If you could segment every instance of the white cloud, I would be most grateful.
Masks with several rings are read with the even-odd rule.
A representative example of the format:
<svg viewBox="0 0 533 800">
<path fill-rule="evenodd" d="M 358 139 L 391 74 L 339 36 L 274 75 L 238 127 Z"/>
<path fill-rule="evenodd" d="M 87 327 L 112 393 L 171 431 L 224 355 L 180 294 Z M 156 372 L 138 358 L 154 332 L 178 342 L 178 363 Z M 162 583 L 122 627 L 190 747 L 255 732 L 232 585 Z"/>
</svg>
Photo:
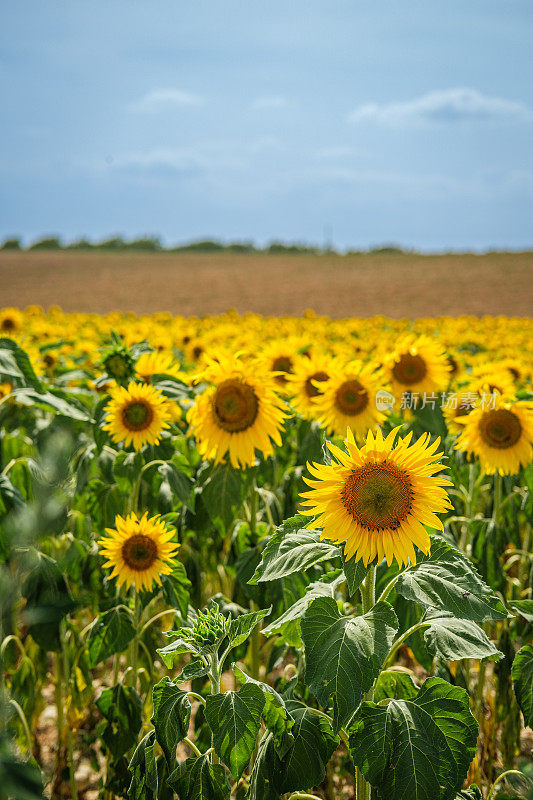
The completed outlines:
<svg viewBox="0 0 533 800">
<path fill-rule="evenodd" d="M 151 91 L 131 106 L 132 110 L 142 113 L 148 113 L 171 109 L 202 106 L 204 103 L 204 99 L 198 95 L 174 88 L 162 88 Z"/>
<path fill-rule="evenodd" d="M 288 105 L 286 98 L 280 95 L 270 95 L 266 96 L 262 96 L 256 97 L 252 102 L 250 107 L 254 110 L 258 110 L 277 109 L 287 107 Z"/>
<path fill-rule="evenodd" d="M 366 104 L 358 107 L 348 116 L 352 123 L 373 122 L 394 127 L 420 123 L 448 123 L 514 119 L 528 117 L 531 113 L 524 103 L 486 95 L 470 88 L 454 88 L 446 90 L 430 92 L 412 100 L 403 102 L 379 104 Z"/>
</svg>

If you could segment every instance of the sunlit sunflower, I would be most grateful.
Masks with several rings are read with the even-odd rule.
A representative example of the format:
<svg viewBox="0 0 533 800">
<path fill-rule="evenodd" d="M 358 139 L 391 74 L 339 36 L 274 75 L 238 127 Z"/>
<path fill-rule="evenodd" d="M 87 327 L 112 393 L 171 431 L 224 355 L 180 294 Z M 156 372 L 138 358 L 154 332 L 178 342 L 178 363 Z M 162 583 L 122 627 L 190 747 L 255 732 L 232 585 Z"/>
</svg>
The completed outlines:
<svg viewBox="0 0 533 800">
<path fill-rule="evenodd" d="M 1 382 L 0 385 L 0 400 L 8 396 L 12 393 L 13 389 L 13 384 L 9 382 Z"/>
<path fill-rule="evenodd" d="M 276 445 L 281 446 L 281 430 L 286 416 L 283 401 L 276 395 L 274 379 L 269 375 L 262 375 L 241 363 L 238 359 L 220 356 L 219 361 L 209 360 L 207 369 L 200 376 L 203 381 L 214 384 L 199 395 L 194 406 L 188 411 L 187 418 L 201 455 L 218 463 L 222 462 L 228 453 L 233 468 L 254 466 L 256 449 L 268 456 L 273 454 L 273 441 Z"/>
<path fill-rule="evenodd" d="M 258 358 L 258 362 L 263 368 L 274 374 L 277 391 L 282 394 L 290 394 L 292 386 L 289 382 L 289 377 L 294 371 L 297 361 L 302 357 L 310 357 L 311 353 L 310 342 L 300 337 L 283 337 L 285 338 L 272 341 L 263 346 Z"/>
<path fill-rule="evenodd" d="M 139 379 L 149 384 L 152 375 L 159 374 L 166 374 L 178 377 L 184 381 L 186 377 L 185 373 L 180 372 L 178 367 L 175 363 L 171 353 L 167 352 L 156 352 L 144 353 L 140 355 L 135 365 L 135 372 Z"/>
<path fill-rule="evenodd" d="M 303 416 L 309 419 L 317 419 L 317 408 L 314 400 L 322 393 L 323 387 L 330 378 L 332 371 L 335 367 L 335 361 L 325 353 L 319 353 L 306 358 L 301 358 L 294 364 L 294 372 L 286 375 L 288 390 L 292 397 L 291 402 L 292 406 Z"/>
<path fill-rule="evenodd" d="M 24 316 L 22 312 L 15 308 L 5 308 L 0 311 L 0 336 L 11 336 L 21 330 L 24 324 Z"/>
<path fill-rule="evenodd" d="M 108 536 L 98 541 L 102 555 L 108 560 L 102 566 L 113 569 L 109 578 L 117 578 L 118 587 L 124 585 L 129 589 L 133 585 L 137 591 L 143 589 L 150 591 L 154 583 L 161 584 L 161 575 L 170 575 L 175 565 L 174 558 L 180 546 L 171 541 L 174 533 L 165 527 L 159 516 L 148 518 L 147 512 L 139 519 L 134 512 L 125 517 L 115 516 L 115 529 L 105 528 Z"/>
<path fill-rule="evenodd" d="M 312 490 L 303 493 L 305 510 L 301 512 L 310 516 L 319 515 L 312 525 L 322 528 L 322 538 L 345 543 L 345 557 L 363 561 L 366 566 L 377 557 L 379 562 L 385 557 L 389 566 L 395 557 L 399 565 L 416 562 L 414 544 L 426 555 L 430 550 L 430 539 L 425 527 L 443 529 L 442 521 L 435 515 L 452 507 L 444 487 L 453 484 L 448 480 L 436 474 L 443 466 L 437 462 L 443 453 L 436 453 L 440 439 L 431 444 L 427 433 L 410 445 L 412 433 L 392 444 L 400 428 L 395 428 L 384 441 L 380 428 L 375 435 L 369 430 L 365 445 L 358 449 L 351 431 L 347 432 L 346 452 L 330 443 L 329 448 L 336 461 L 330 465 L 308 464 L 308 468 L 315 479 L 304 478 Z"/>
<path fill-rule="evenodd" d="M 383 387 L 383 379 L 375 370 L 375 366 L 371 364 L 364 365 L 357 361 L 342 369 L 337 367 L 333 369 L 329 381 L 323 385 L 321 393 L 315 398 L 316 416 L 331 433 L 345 438 L 348 427 L 352 430 L 358 439 L 364 438 L 369 429 L 373 429 L 385 419 L 385 415 L 376 407 L 376 392 Z"/>
<path fill-rule="evenodd" d="M 533 460 L 533 406 L 528 401 L 507 401 L 498 396 L 495 408 L 477 408 L 464 419 L 463 430 L 456 443 L 456 448 L 478 457 L 486 474 L 517 474 L 521 468 L 526 466 Z"/>
<path fill-rule="evenodd" d="M 406 392 L 420 395 L 434 393 L 446 388 L 448 383 L 451 370 L 451 365 L 442 345 L 427 336 L 423 335 L 418 337 L 409 336 L 398 343 L 392 354 L 385 359 L 385 366 L 395 394 L 399 397 Z"/>
<path fill-rule="evenodd" d="M 110 390 L 111 399 L 105 408 L 107 415 L 107 421 L 103 428 L 108 431 L 115 442 L 124 441 L 126 446 L 132 444 L 135 450 L 141 450 L 145 444 L 158 444 L 162 431 L 169 426 L 171 415 L 168 404 L 161 391 L 147 384 L 130 382 L 128 388 L 117 386 Z"/>
</svg>

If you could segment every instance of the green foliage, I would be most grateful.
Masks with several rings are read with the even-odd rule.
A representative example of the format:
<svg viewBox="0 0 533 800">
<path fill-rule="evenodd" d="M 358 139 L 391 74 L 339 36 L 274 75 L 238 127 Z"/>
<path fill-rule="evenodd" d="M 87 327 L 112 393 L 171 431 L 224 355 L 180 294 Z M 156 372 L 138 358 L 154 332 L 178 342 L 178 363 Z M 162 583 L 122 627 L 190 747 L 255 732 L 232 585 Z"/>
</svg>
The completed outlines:
<svg viewBox="0 0 533 800">
<path fill-rule="evenodd" d="M 154 726 L 157 741 L 162 749 L 170 769 L 175 766 L 177 745 L 187 736 L 191 713 L 191 707 L 186 692 L 181 690 L 178 686 L 167 677 L 158 682 L 154 687 L 152 695 L 153 701 L 153 713 L 151 721 Z"/>
<path fill-rule="evenodd" d="M 178 794 L 180 798 L 187 798 L 187 800 L 229 800 L 230 794 L 230 786 L 223 766 L 212 764 L 207 754 L 199 757 L 193 757 L 180 764 L 169 777 L 169 783 Z"/>
<path fill-rule="evenodd" d="M 213 743 L 215 750 L 222 760 L 228 767 L 234 778 L 238 779 L 248 764 L 254 748 L 260 728 L 261 716 L 265 703 L 265 698 L 260 688 L 252 682 L 243 686 L 239 692 L 229 691 L 222 694 L 210 695 L 207 699 L 205 712 L 206 718 L 213 732 Z"/>
<path fill-rule="evenodd" d="M 114 654 L 123 652 L 134 637 L 136 633 L 130 612 L 124 606 L 117 606 L 102 614 L 97 617 L 90 630 L 87 642 L 88 649 L 89 664 L 92 668 Z"/>
<path fill-rule="evenodd" d="M 512 675 L 517 702 L 523 714 L 525 723 L 528 727 L 533 728 L 533 645 L 526 645 L 520 649 L 515 658 L 512 667 Z"/>
</svg>

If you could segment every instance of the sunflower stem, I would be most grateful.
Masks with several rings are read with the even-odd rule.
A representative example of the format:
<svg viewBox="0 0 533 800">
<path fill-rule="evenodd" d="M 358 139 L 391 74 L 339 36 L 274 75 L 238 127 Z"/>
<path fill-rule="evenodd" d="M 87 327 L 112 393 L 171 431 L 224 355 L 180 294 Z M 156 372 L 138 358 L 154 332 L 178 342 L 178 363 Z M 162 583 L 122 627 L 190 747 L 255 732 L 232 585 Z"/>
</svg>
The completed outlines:
<svg viewBox="0 0 533 800">
<path fill-rule="evenodd" d="M 501 505 L 501 501 L 502 479 L 501 475 L 497 473 L 494 477 L 494 493 L 493 504 L 492 519 L 494 523 L 497 523 L 499 515 Z"/>
<path fill-rule="evenodd" d="M 56 768 L 58 775 L 61 762 L 61 749 L 64 723 L 63 710 L 63 661 L 60 653 L 56 653 L 55 657 L 56 665 L 55 688 L 55 694 L 57 734 Z"/>
<path fill-rule="evenodd" d="M 375 604 L 376 565 L 372 564 L 369 568 L 364 581 L 361 586 L 361 594 L 363 614 L 367 613 Z M 366 780 L 359 768 L 357 766 L 356 771 L 356 800 L 370 800 L 371 786 Z M 373 685 L 364 696 L 364 700 L 371 700 L 373 695 Z"/>
<path fill-rule="evenodd" d="M 217 653 L 216 652 L 211 655 L 210 662 L 210 666 L 211 666 L 209 675 L 210 679 L 210 691 L 211 695 L 217 695 L 220 691 L 220 672 L 221 666 L 219 662 Z M 212 747 L 213 751 L 212 756 L 212 763 L 215 765 L 220 763 L 219 758 L 214 749 L 214 733 L 212 736 Z"/>
<path fill-rule="evenodd" d="M 138 674 L 138 659 L 139 647 L 140 625 L 142 610 L 140 595 L 137 591 L 135 587 L 133 587 L 134 613 L 134 621 L 135 635 L 132 642 L 131 655 L 131 666 L 133 674 L 133 688 L 137 690 Z"/>
<path fill-rule="evenodd" d="M 71 793 L 72 800 L 78 800 L 77 783 L 76 785 L 74 758 L 74 745 L 71 727 L 67 723 L 67 740 L 69 773 Z M 65 695 L 66 697 L 68 687 L 70 670 L 68 652 L 65 639 L 64 622 L 60 628 L 60 635 L 63 654 L 63 667 L 66 684 L 65 687 Z"/>
</svg>

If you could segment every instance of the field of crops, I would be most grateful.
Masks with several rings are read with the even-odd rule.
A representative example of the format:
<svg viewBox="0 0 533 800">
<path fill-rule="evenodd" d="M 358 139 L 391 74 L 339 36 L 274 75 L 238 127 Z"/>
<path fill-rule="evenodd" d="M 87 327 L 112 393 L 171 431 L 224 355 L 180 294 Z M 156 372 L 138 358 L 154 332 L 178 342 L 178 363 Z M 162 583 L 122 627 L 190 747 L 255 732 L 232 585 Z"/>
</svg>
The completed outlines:
<svg viewBox="0 0 533 800">
<path fill-rule="evenodd" d="M 514 317 L 363 318 L 330 319 L 308 311 L 301 318 L 229 313 L 205 317 L 72 313 L 33 306 L 0 310 L 0 799 L 167 800 L 490 800 L 533 796 L 533 547 L 533 320 Z"/>
</svg>

